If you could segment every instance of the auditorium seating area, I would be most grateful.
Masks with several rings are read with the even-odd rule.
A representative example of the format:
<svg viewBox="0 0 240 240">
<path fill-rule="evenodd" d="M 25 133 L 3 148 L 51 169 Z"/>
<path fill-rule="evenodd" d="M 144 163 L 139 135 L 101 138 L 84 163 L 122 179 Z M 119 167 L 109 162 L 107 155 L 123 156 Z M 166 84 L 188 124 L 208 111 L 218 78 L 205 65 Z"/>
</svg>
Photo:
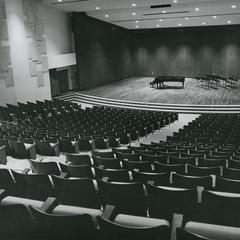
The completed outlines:
<svg viewBox="0 0 240 240">
<path fill-rule="evenodd" d="M 240 133 L 238 125 L 240 114 L 203 114 L 163 141 L 153 142 L 149 144 L 138 142 L 140 136 L 146 136 L 179 118 L 176 113 L 161 113 L 98 107 L 82 109 L 78 105 L 57 101 L 22 104 L 1 109 L 1 142 L 2 148 L 1 164 L 7 164 L 6 155 L 19 159 L 28 159 L 30 168 L 23 171 L 0 168 L 0 186 L 1 192 L 0 217 L 11 216 L 0 231 L 4 235 L 10 234 L 8 222 L 13 221 L 17 229 L 12 238 L 31 236 L 61 238 L 65 237 L 77 238 L 81 236 L 85 239 L 132 239 L 134 235 L 142 239 L 179 239 L 239 239 L 240 233 L 240 156 L 239 143 Z M 46 161 L 44 156 L 57 158 L 60 154 L 64 156 L 66 162 Z M 24 218 L 19 226 L 13 219 L 17 211 Z M 81 140 L 86 140 L 85 145 L 81 145 Z M 35 155 L 43 156 L 40 161 Z"/>
</svg>

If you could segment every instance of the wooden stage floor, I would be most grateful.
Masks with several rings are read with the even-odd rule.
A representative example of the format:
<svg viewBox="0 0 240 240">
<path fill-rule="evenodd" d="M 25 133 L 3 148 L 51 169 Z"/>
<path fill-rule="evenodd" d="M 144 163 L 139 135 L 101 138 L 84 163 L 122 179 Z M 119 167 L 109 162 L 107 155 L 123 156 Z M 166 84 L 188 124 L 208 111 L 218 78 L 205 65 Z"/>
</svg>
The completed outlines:
<svg viewBox="0 0 240 240">
<path fill-rule="evenodd" d="M 149 83 L 154 79 L 151 77 L 135 77 L 112 83 L 93 88 L 88 90 L 82 91 L 79 93 L 100 97 L 114 99 L 133 101 L 142 102 L 165 103 L 172 104 L 187 104 L 210 105 L 240 105 L 240 84 L 238 83 L 236 88 L 226 87 L 211 88 L 204 86 L 197 85 L 197 80 L 188 78 L 185 81 L 185 87 L 183 90 L 181 87 L 181 83 L 176 82 L 172 83 L 167 82 L 164 84 L 170 87 L 168 88 L 160 89 L 150 88 Z"/>
</svg>

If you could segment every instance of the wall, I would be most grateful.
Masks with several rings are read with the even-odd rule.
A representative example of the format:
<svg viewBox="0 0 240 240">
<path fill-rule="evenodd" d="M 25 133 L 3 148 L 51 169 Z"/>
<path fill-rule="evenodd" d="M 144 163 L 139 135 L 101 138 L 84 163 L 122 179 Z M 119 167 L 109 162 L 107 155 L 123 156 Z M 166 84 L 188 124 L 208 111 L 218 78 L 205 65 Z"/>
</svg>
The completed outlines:
<svg viewBox="0 0 240 240">
<path fill-rule="evenodd" d="M 79 82 L 79 89 L 85 89 L 110 82 L 116 81 L 133 76 L 134 76 L 134 68 L 133 53 L 131 49 L 131 36 L 129 31 L 105 22 L 100 21 L 86 16 L 80 13 L 74 13 L 72 20 L 72 26 L 75 37 L 75 45 L 77 57 L 77 66 Z"/>
<path fill-rule="evenodd" d="M 167 75 L 182 75 L 188 77 L 213 73 L 219 74 L 224 76 L 228 76 L 232 74 L 236 75 L 240 75 L 240 70 L 239 66 L 240 58 L 240 26 L 223 26 L 221 27 L 210 27 L 188 28 L 162 30 L 148 31 L 134 31 L 134 48 L 135 70 L 138 75 L 147 76 L 151 76 L 152 74 Z"/>
</svg>

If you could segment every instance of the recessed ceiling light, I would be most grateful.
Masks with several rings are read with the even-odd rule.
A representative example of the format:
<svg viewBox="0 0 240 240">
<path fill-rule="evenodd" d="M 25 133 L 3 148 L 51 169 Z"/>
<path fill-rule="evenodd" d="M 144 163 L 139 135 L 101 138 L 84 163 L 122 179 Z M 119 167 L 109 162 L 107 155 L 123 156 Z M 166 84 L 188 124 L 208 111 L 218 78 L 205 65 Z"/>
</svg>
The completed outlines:
<svg viewBox="0 0 240 240">
<path fill-rule="evenodd" d="M 166 13 L 165 9 L 164 11 L 163 9 L 162 13 Z"/>
<path fill-rule="evenodd" d="M 135 16 L 136 14 L 137 13 L 133 12 L 132 15 Z"/>
<path fill-rule="evenodd" d="M 58 2 L 62 2 L 62 0 L 58 0 Z"/>
<path fill-rule="evenodd" d="M 160 22 L 164 21 L 162 20 L 164 19 L 159 19 Z"/>
<path fill-rule="evenodd" d="M 229 21 L 226 22 L 229 24 L 233 23 L 229 20 Z"/>
<path fill-rule="evenodd" d="M 158 25 L 157 23 L 156 27 L 160 27 L 159 23 Z"/>
<path fill-rule="evenodd" d="M 131 5 L 132 7 L 136 7 L 136 3 L 132 3 Z"/>
<path fill-rule="evenodd" d="M 138 19 L 137 21 L 136 19 L 135 23 L 139 23 Z"/>
<path fill-rule="evenodd" d="M 230 6 L 233 8 L 234 8 L 238 7 L 235 5 Z"/>
<path fill-rule="evenodd" d="M 110 16 L 107 14 L 105 14 L 105 17 L 108 18 Z"/>
<path fill-rule="evenodd" d="M 195 7 L 195 11 L 199 11 L 201 9 L 197 7 L 196 9 Z"/>
<path fill-rule="evenodd" d="M 139 26 L 136 26 L 136 28 L 139 28 Z"/>
<path fill-rule="evenodd" d="M 205 25 L 206 23 L 207 22 L 202 22 L 202 25 Z"/>
<path fill-rule="evenodd" d="M 189 17 L 185 17 L 185 20 L 189 20 Z"/>
<path fill-rule="evenodd" d="M 180 24 L 179 22 L 178 26 L 182 26 L 181 22 Z"/>
<path fill-rule="evenodd" d="M 216 19 L 217 17 L 218 16 L 213 16 L 213 19 Z"/>
<path fill-rule="evenodd" d="M 96 10 L 100 10 L 100 7 L 96 7 Z"/>
<path fill-rule="evenodd" d="M 177 0 L 173 0 L 174 3 L 177 3 L 179 1 Z"/>
</svg>

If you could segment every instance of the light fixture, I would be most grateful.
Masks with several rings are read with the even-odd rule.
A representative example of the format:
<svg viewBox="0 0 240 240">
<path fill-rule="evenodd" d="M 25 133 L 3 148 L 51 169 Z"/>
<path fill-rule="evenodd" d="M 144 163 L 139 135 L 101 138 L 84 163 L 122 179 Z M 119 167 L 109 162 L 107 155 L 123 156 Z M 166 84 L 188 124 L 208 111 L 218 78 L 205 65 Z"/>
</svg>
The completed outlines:
<svg viewBox="0 0 240 240">
<path fill-rule="evenodd" d="M 218 16 L 213 16 L 213 19 L 216 19 L 217 17 Z"/>
<path fill-rule="evenodd" d="M 179 22 L 178 26 L 182 26 L 181 22 L 180 24 Z"/>
<path fill-rule="evenodd" d="M 110 16 L 107 14 L 105 14 L 105 17 L 108 18 Z"/>
<path fill-rule="evenodd" d="M 199 11 L 201 9 L 197 7 L 196 9 L 195 7 L 195 11 Z"/>
<path fill-rule="evenodd" d="M 233 23 L 229 20 L 229 21 L 226 22 L 229 24 Z"/>
<path fill-rule="evenodd" d="M 137 21 L 136 19 L 135 23 L 139 23 L 138 19 Z"/>
<path fill-rule="evenodd" d="M 96 10 L 100 10 L 100 7 L 96 7 Z"/>
<path fill-rule="evenodd" d="M 185 17 L 185 20 L 189 20 L 189 17 Z"/>
<path fill-rule="evenodd" d="M 160 22 L 164 21 L 162 20 L 164 19 L 159 19 Z"/>
<path fill-rule="evenodd" d="M 159 23 L 158 25 L 157 23 L 156 27 L 160 27 Z"/>
<path fill-rule="evenodd" d="M 234 9 L 238 6 L 235 5 L 230 6 Z"/>
<path fill-rule="evenodd" d="M 136 7 L 136 3 L 132 3 L 131 5 L 132 7 Z"/>
<path fill-rule="evenodd" d="M 62 2 L 62 0 L 58 0 L 58 2 Z"/>
<path fill-rule="evenodd" d="M 202 25 L 205 25 L 206 23 L 207 22 L 202 22 Z"/>
<path fill-rule="evenodd" d="M 166 13 L 166 10 L 163 10 L 162 13 Z"/>
<path fill-rule="evenodd" d="M 177 0 L 173 0 L 174 3 L 177 3 L 179 1 Z"/>
<path fill-rule="evenodd" d="M 136 28 L 139 28 L 139 26 L 136 26 Z"/>
<path fill-rule="evenodd" d="M 132 15 L 135 16 L 136 14 L 137 13 L 133 12 Z"/>
</svg>

